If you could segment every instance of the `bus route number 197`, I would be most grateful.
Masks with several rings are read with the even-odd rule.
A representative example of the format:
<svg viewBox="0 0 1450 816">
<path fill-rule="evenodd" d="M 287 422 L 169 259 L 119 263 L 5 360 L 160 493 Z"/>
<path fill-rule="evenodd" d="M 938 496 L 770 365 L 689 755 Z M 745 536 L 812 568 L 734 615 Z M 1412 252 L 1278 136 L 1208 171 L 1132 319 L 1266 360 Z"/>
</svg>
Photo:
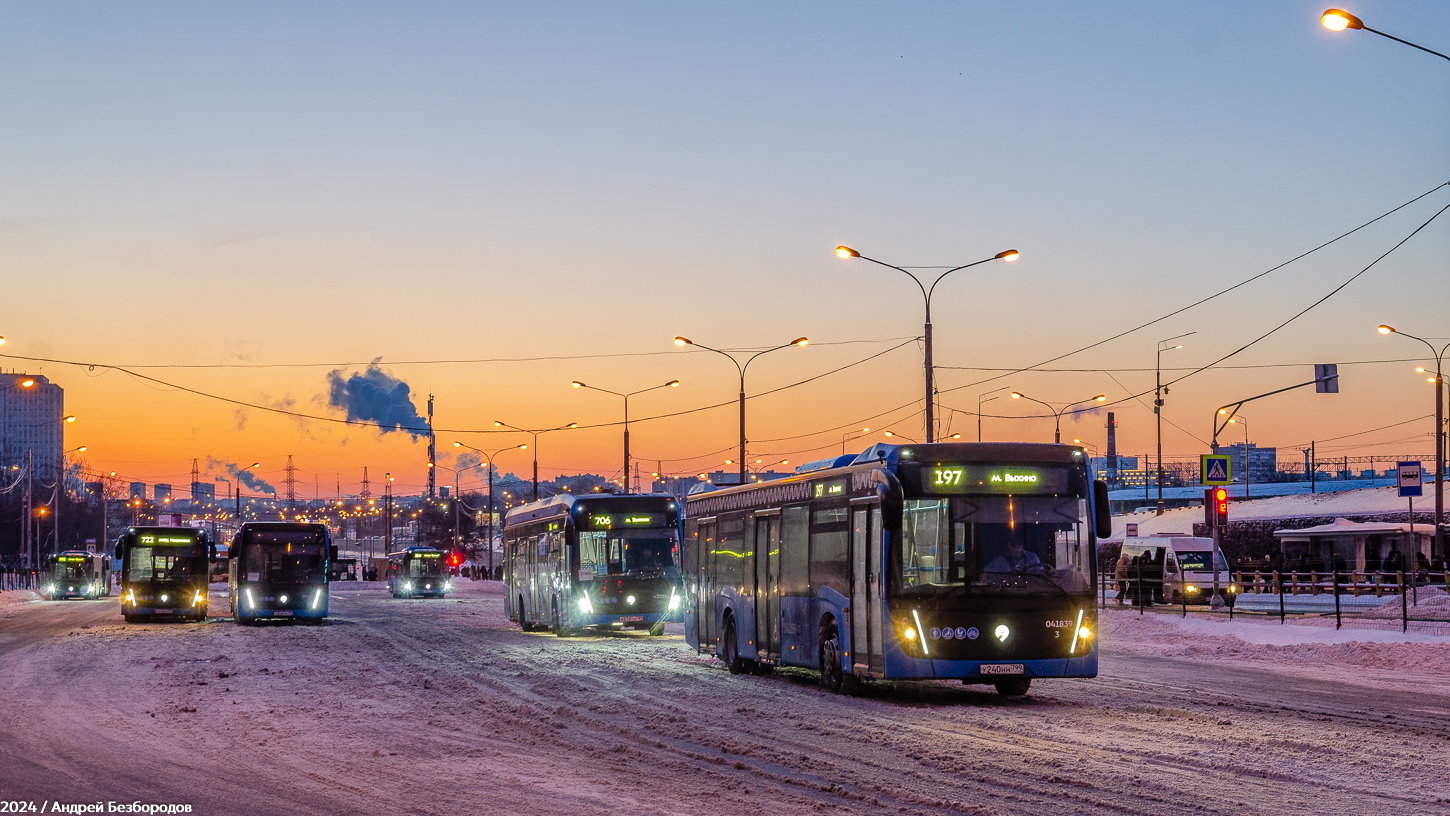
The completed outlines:
<svg viewBox="0 0 1450 816">
<path fill-rule="evenodd" d="M 935 468 L 936 486 L 961 486 L 963 478 L 963 471 L 959 469 Z"/>
</svg>

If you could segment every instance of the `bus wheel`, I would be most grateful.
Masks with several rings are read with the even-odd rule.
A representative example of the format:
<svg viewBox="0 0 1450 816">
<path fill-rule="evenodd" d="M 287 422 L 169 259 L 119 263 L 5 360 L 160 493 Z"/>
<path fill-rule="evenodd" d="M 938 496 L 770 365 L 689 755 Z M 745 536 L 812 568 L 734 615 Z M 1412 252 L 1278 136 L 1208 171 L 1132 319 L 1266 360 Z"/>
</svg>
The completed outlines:
<svg viewBox="0 0 1450 816">
<path fill-rule="evenodd" d="M 557 637 L 567 637 L 570 633 L 563 620 L 559 608 L 557 598 L 551 602 L 552 620 L 552 632 Z"/>
<path fill-rule="evenodd" d="M 834 693 L 841 693 L 847 684 L 847 679 L 842 667 L 842 659 L 838 631 L 833 622 L 824 627 L 821 633 L 819 655 L 820 683 Z"/>
<path fill-rule="evenodd" d="M 1030 678 L 1014 678 L 1010 679 L 997 681 L 994 685 L 999 694 L 1006 697 L 1024 696 L 1028 693 L 1030 685 Z"/>
<path fill-rule="evenodd" d="M 522 597 L 520 595 L 517 600 L 518 620 L 521 630 L 527 632 L 533 631 L 533 627 L 527 619 Z"/>
<path fill-rule="evenodd" d="M 741 674 L 750 671 L 750 661 L 744 659 L 739 655 L 734 618 L 731 616 L 727 618 L 723 632 L 722 641 L 723 645 L 722 656 L 731 674 Z"/>
</svg>

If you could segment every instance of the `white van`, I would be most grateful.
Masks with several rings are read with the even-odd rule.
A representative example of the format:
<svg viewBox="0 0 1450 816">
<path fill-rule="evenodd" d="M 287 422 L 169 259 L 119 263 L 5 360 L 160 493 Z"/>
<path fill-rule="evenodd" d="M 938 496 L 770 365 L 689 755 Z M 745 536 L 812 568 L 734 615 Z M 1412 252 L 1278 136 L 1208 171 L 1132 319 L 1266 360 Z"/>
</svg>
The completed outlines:
<svg viewBox="0 0 1450 816">
<path fill-rule="evenodd" d="M 1214 583 L 1214 571 L 1210 566 L 1214 554 L 1213 539 L 1204 537 L 1178 536 L 1156 536 L 1145 538 L 1126 538 L 1121 552 L 1135 558 L 1147 551 L 1155 565 L 1161 565 L 1163 583 L 1160 598 L 1170 603 L 1208 603 L 1213 593 Z M 1236 591 L 1225 559 L 1220 551 L 1217 560 L 1219 594 L 1223 596 Z M 1152 578 L 1157 579 L 1157 570 L 1153 570 Z"/>
</svg>

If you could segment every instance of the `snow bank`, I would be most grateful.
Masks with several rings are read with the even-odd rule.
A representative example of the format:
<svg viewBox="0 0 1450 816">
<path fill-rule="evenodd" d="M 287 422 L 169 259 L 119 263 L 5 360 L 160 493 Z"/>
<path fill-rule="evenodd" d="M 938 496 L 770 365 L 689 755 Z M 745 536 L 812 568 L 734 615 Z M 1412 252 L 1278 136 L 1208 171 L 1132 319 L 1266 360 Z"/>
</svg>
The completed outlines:
<svg viewBox="0 0 1450 816">
<path fill-rule="evenodd" d="M 1289 664 L 1316 672 L 1335 667 L 1358 667 L 1383 672 L 1443 675 L 1450 667 L 1450 636 L 1411 632 L 1332 629 L 1333 619 L 1313 619 L 1316 625 L 1281 625 L 1276 619 L 1183 617 L 1171 613 L 1155 612 L 1142 615 L 1126 610 L 1105 610 L 1099 614 L 1099 639 L 1106 652 L 1121 651 L 1214 662 L 1260 661 L 1282 666 Z M 1399 616 L 1399 601 L 1395 599 L 1394 615 Z"/>
<path fill-rule="evenodd" d="M 0 607 L 43 600 L 41 595 L 31 590 L 8 590 L 4 591 L 0 591 Z"/>
</svg>

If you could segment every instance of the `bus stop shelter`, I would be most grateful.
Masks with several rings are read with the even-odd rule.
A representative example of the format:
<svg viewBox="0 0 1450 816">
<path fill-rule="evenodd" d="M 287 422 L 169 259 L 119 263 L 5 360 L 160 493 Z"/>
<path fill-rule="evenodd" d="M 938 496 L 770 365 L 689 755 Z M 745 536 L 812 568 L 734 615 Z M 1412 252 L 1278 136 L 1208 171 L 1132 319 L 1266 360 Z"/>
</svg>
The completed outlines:
<svg viewBox="0 0 1450 816">
<path fill-rule="evenodd" d="M 1414 572 L 1418 553 L 1429 559 L 1434 535 L 1434 525 L 1387 522 L 1354 522 L 1338 517 L 1333 523 L 1308 528 L 1276 530 L 1273 534 L 1279 541 L 1284 570 L 1328 572 L 1335 569 L 1362 572 L 1399 571 Z M 1389 564 L 1395 552 L 1400 556 L 1398 565 Z"/>
</svg>

